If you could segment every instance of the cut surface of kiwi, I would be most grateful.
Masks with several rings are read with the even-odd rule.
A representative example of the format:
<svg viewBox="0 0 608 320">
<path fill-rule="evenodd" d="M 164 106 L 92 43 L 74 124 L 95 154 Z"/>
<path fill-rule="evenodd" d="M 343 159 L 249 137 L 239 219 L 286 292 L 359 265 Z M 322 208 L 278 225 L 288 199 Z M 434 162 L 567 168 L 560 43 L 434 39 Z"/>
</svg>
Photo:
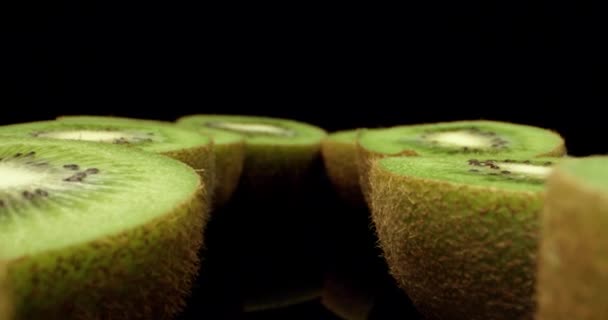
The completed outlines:
<svg viewBox="0 0 608 320">
<path fill-rule="evenodd" d="M 143 120 L 124 118 L 84 116 L 61 117 L 59 121 L 43 121 L 0 126 L 0 135 L 28 138 L 36 137 L 40 138 L 66 140 L 81 140 L 135 147 L 145 151 L 163 154 L 186 163 L 198 171 L 202 178 L 209 195 L 213 194 L 215 166 L 212 139 L 194 131 L 176 127 L 172 124 L 158 121 Z"/>
<path fill-rule="evenodd" d="M 322 203 L 321 198 L 325 190 L 319 185 L 323 175 L 320 151 L 321 140 L 326 136 L 325 131 L 312 125 L 287 119 L 250 116 L 218 115 L 193 115 L 178 119 L 178 124 L 193 126 L 219 132 L 238 134 L 245 139 L 245 163 L 238 189 L 221 216 L 222 222 L 217 221 L 217 243 L 224 249 L 230 245 L 232 257 L 225 257 L 232 260 L 221 265 L 234 265 L 240 282 L 238 291 L 242 292 L 244 311 L 254 311 L 285 306 L 312 299 L 319 296 L 322 278 L 323 249 L 322 232 Z"/>
<path fill-rule="evenodd" d="M 548 180 L 546 204 L 542 214 L 541 241 L 538 270 L 539 279 L 537 286 L 538 308 L 536 319 L 542 320 L 579 319 L 608 319 L 608 306 L 605 300 L 605 295 L 608 289 L 608 275 L 605 270 L 608 259 L 608 245 L 605 240 L 605 231 L 608 226 L 608 156 L 592 156 L 591 157 L 568 159 L 559 164 Z"/>
<path fill-rule="evenodd" d="M 410 297 L 421 313 L 429 319 L 531 319 L 534 308 L 534 290 L 539 217 L 544 195 L 544 181 L 559 158 L 480 158 L 458 157 L 394 157 L 380 160 L 374 163 L 370 172 L 372 216 L 384 254 L 393 276 Z"/>
<path fill-rule="evenodd" d="M 6 263 L 8 281 L 17 319 L 111 319 L 170 318 L 181 310 L 199 263 L 197 252 L 202 242 L 202 229 L 207 217 L 208 204 L 204 203 L 201 179 L 191 167 L 170 158 L 135 149 L 89 142 L 3 137 L 0 141 L 0 260 Z"/>
<path fill-rule="evenodd" d="M 562 156 L 565 149 L 563 140 L 557 133 L 536 127 L 495 121 L 474 120 L 472 121 L 461 121 L 427 124 L 400 126 L 384 129 L 363 130 L 359 138 L 359 144 L 368 151 L 378 153 L 390 155 L 397 155 L 404 152 L 410 152 L 416 155 L 468 154 L 473 153 L 515 155 L 532 157 L 539 156 Z"/>
<path fill-rule="evenodd" d="M 384 129 L 361 130 L 358 140 L 360 185 L 363 193 L 367 197 L 369 187 L 368 174 L 371 163 L 374 159 L 390 156 L 454 156 L 463 155 L 491 157 L 495 155 L 503 157 L 546 157 L 563 156 L 566 152 L 565 143 L 559 134 L 545 129 L 524 125 L 503 122 L 479 120 L 459 121 L 428 124 L 398 126 Z"/>
<path fill-rule="evenodd" d="M 213 204 L 217 208 L 221 207 L 229 200 L 236 188 L 243 168 L 244 156 L 244 138 L 237 134 L 215 130 L 209 130 L 204 127 L 186 122 L 177 124 L 178 126 L 192 130 L 198 131 L 201 135 L 205 136 L 213 140 L 213 152 L 215 160 L 213 168 L 214 176 Z M 58 121 L 78 123 L 104 123 L 108 121 L 112 123 L 124 122 L 127 124 L 132 123 L 133 119 L 115 117 L 93 116 L 63 116 L 58 118 Z M 155 124 L 163 126 L 174 125 L 165 122 L 150 120 L 145 120 L 145 123 L 153 125 Z M 140 122 L 144 120 L 134 120 Z"/>
</svg>

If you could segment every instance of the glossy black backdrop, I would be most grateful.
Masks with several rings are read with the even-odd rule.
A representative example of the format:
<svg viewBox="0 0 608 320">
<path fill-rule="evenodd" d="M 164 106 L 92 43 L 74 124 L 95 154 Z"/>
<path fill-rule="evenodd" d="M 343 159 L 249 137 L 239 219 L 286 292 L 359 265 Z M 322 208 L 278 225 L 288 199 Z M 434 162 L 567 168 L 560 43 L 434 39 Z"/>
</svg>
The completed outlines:
<svg viewBox="0 0 608 320">
<path fill-rule="evenodd" d="M 221 113 L 261 115 L 292 118 L 316 124 L 329 130 L 448 120 L 484 118 L 524 123 L 555 129 L 565 136 L 570 152 L 575 155 L 608 153 L 602 137 L 605 120 L 602 116 L 607 100 L 605 88 L 600 85 L 606 77 L 606 61 L 602 57 L 602 31 L 598 9 L 586 4 L 568 4 L 560 2 L 441 1 L 415 8 L 391 7 L 304 5 L 291 7 L 271 5 L 232 5 L 228 8 L 158 1 L 110 3 L 89 1 L 85 4 L 71 3 L 49 4 L 17 11 L 26 17 L 15 24 L 7 24 L 1 33 L 3 58 L 0 64 L 0 124 L 53 118 L 63 114 L 102 114 L 170 120 L 189 113 Z M 316 313 L 315 306 L 297 314 Z"/>
</svg>

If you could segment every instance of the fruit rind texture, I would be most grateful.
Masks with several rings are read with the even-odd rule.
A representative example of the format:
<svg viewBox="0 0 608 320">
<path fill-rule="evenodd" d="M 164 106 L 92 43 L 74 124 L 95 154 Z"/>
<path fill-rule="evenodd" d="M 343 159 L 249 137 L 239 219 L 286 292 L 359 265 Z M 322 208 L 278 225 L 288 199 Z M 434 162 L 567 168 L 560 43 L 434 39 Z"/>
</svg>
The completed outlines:
<svg viewBox="0 0 608 320">
<path fill-rule="evenodd" d="M 608 243 L 603 241 L 608 225 L 608 176 L 605 169 L 608 165 L 608 156 L 593 156 L 587 158 L 569 159 L 558 166 L 548 180 L 546 205 L 542 213 L 541 242 L 539 255 L 537 292 L 538 308 L 536 319 L 540 320 L 583 319 L 591 320 L 608 319 L 608 305 L 605 300 L 608 290 Z M 574 170 L 590 170 L 587 177 Z M 600 182 L 602 178 L 604 186 L 594 185 L 592 179 Z"/>
<path fill-rule="evenodd" d="M 530 319 L 534 308 L 533 300 L 538 232 L 538 215 L 541 210 L 544 196 L 542 191 L 509 190 L 502 188 L 492 188 L 424 178 L 390 171 L 383 164 L 385 160 L 374 163 L 370 171 L 372 216 L 383 251 L 392 275 L 407 293 L 421 313 L 430 319 Z M 385 159 L 395 161 L 408 161 L 408 157 Z"/>
</svg>

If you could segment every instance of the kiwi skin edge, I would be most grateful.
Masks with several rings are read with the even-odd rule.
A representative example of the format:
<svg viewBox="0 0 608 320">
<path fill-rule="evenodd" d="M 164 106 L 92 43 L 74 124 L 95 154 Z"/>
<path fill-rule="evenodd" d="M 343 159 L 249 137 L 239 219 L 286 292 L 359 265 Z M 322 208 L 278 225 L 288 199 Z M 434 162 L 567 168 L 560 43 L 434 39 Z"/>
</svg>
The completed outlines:
<svg viewBox="0 0 608 320">
<path fill-rule="evenodd" d="M 374 162 L 370 171 L 372 216 L 391 274 L 410 297 L 422 315 L 429 319 L 531 319 L 535 305 L 533 297 L 534 293 L 535 255 L 537 247 L 538 216 L 542 208 L 544 196 L 543 192 L 499 190 L 489 193 L 485 187 L 400 175 L 383 168 L 380 162 Z"/>
<path fill-rule="evenodd" d="M 548 178 L 546 204 L 541 216 L 541 241 L 539 255 L 537 293 L 538 305 L 536 319 L 541 320 L 582 319 L 593 320 L 608 319 L 608 304 L 606 304 L 606 292 L 608 292 L 608 279 L 606 275 L 606 258 L 608 254 L 608 245 L 604 239 L 608 222 L 608 194 L 592 187 L 583 180 L 558 166 Z M 569 162 L 580 161 L 583 165 L 587 158 L 565 160 Z M 591 158 L 603 158 L 608 164 L 608 157 L 592 156 Z"/>
</svg>

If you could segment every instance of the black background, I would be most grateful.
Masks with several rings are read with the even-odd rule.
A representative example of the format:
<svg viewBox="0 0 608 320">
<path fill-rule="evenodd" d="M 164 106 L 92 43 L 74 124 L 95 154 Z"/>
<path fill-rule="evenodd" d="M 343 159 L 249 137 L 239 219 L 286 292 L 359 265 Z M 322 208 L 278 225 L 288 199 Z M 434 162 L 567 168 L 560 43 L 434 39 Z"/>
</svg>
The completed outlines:
<svg viewBox="0 0 608 320">
<path fill-rule="evenodd" d="M 557 130 L 565 136 L 572 155 L 605 153 L 606 149 L 597 138 L 604 122 L 600 114 L 607 102 L 604 86 L 606 74 L 600 9 L 584 3 L 495 1 L 435 2 L 415 6 L 387 7 L 364 5 L 232 5 L 220 8 L 195 4 L 173 4 L 157 1 L 137 2 L 125 1 L 119 4 L 100 2 L 48 4 L 34 7 L 3 11 L 7 18 L 3 26 L 3 56 L 0 72 L 0 103 L 3 123 L 52 118 L 61 114 L 109 114 L 170 120 L 188 113 L 241 113 L 294 118 L 321 126 L 329 130 L 445 120 L 486 118 L 532 124 Z"/>
<path fill-rule="evenodd" d="M 222 8 L 193 3 L 151 1 L 143 2 L 124 1 L 118 4 L 90 1 L 85 3 L 67 2 L 3 10 L 0 73 L 0 124 L 46 119 L 65 114 L 102 114 L 170 120 L 191 113 L 249 114 L 291 118 L 312 123 L 332 131 L 340 129 L 450 120 L 483 118 L 524 123 L 553 129 L 565 136 L 570 154 L 578 156 L 607 153 L 608 149 L 604 143 L 606 59 L 601 49 L 605 40 L 599 9 L 581 2 L 575 4 L 556 1 L 437 1 L 415 6 L 387 7 L 365 5 L 291 4 L 230 4 Z"/>
</svg>

